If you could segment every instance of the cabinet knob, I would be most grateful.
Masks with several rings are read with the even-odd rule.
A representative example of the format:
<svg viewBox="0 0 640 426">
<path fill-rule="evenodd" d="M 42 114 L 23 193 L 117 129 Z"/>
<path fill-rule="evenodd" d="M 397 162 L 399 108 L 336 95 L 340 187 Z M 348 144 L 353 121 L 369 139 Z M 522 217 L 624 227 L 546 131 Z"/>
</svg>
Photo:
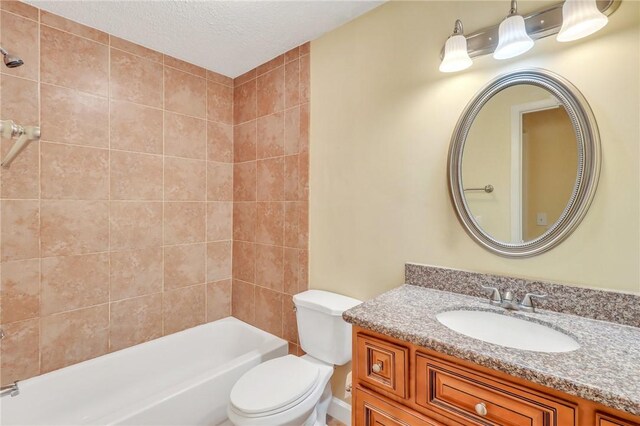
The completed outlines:
<svg viewBox="0 0 640 426">
<path fill-rule="evenodd" d="M 487 415 L 487 409 L 485 403 L 482 402 L 475 405 L 475 410 L 478 415 L 483 416 L 483 417 Z"/>
<path fill-rule="evenodd" d="M 375 373 L 380 373 L 382 370 L 382 363 L 380 362 L 378 362 L 372 365 L 372 371 Z"/>
</svg>

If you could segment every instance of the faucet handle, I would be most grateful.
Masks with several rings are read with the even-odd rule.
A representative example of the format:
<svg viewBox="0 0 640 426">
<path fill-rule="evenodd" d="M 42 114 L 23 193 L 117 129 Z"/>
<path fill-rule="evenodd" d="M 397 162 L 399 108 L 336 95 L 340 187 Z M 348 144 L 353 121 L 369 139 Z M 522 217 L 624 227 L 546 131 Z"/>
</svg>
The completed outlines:
<svg viewBox="0 0 640 426">
<path fill-rule="evenodd" d="M 499 290 L 498 289 L 494 287 L 481 285 L 482 290 L 491 291 L 490 298 L 490 303 L 493 304 L 501 304 L 502 302 L 502 297 Z"/>
<path fill-rule="evenodd" d="M 549 296 L 546 294 L 527 293 L 520 304 L 521 309 L 525 310 L 526 311 L 535 312 L 535 308 L 533 303 L 533 299 L 545 299 Z"/>
</svg>

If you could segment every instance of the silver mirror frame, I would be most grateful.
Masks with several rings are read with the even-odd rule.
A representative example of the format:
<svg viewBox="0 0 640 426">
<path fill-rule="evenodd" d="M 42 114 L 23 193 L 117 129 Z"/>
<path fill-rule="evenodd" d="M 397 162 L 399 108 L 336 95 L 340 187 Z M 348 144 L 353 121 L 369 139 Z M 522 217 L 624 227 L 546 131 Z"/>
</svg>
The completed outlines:
<svg viewBox="0 0 640 426">
<path fill-rule="evenodd" d="M 601 150 L 599 133 L 594 115 L 585 98 L 572 84 L 563 78 L 549 71 L 541 69 L 528 69 L 513 72 L 497 77 L 482 89 L 478 93 L 465 108 L 454 130 L 450 145 L 448 160 L 448 177 L 450 197 L 460 222 L 470 237 L 484 248 L 500 256 L 512 258 L 525 258 L 541 254 L 555 247 L 568 237 L 584 218 L 595 194 L 600 173 L 601 161 Z M 540 87 L 550 92 L 563 104 L 573 124 L 578 145 L 578 166 L 576 183 L 569 202 L 555 224 L 540 237 L 523 243 L 509 243 L 496 240 L 483 230 L 475 221 L 464 196 L 462 184 L 462 158 L 466 139 L 473 122 L 481 109 L 495 94 L 509 87 L 522 84 L 528 84 Z"/>
</svg>

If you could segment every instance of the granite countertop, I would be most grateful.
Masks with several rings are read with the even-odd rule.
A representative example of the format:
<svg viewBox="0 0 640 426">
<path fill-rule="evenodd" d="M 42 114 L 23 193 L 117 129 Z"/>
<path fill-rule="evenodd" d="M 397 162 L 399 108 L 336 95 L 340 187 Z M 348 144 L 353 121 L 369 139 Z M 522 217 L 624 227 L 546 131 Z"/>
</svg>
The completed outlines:
<svg viewBox="0 0 640 426">
<path fill-rule="evenodd" d="M 496 370 L 636 415 L 640 415 L 640 328 L 538 309 L 537 313 L 514 312 L 490 305 L 485 299 L 412 285 L 403 285 L 351 309 L 343 314 L 344 319 L 352 324 Z M 548 353 L 519 350 L 488 343 L 462 335 L 441 324 L 436 318 L 437 313 L 456 309 L 483 310 L 521 317 L 544 323 L 573 337 L 579 342 L 580 348 L 572 352 Z"/>
</svg>

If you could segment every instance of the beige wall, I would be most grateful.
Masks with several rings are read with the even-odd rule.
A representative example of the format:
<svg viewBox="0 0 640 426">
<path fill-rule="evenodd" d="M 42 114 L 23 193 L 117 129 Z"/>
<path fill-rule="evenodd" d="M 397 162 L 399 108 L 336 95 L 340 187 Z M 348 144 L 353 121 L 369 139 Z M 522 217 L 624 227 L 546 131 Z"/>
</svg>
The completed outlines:
<svg viewBox="0 0 640 426">
<path fill-rule="evenodd" d="M 532 51 L 520 58 L 499 62 L 488 56 L 477 58 L 472 68 L 456 75 L 438 73 L 439 52 L 457 17 L 462 19 L 468 32 L 499 22 L 505 12 L 504 2 L 391 2 L 312 42 L 311 89 L 314 94 L 311 103 L 310 287 L 331 290 L 365 299 L 402 284 L 405 261 L 563 282 L 577 285 L 640 292 L 639 183 L 640 107 L 640 3 L 625 0 L 604 31 L 580 42 L 561 44 L 550 38 L 538 41 Z M 594 204 L 577 230 L 557 248 L 534 258 L 517 260 L 502 258 L 485 251 L 466 235 L 456 218 L 447 193 L 446 164 L 450 135 L 465 105 L 482 86 L 497 75 L 523 67 L 542 67 L 568 78 L 586 96 L 596 116 L 602 137 L 603 167 Z M 531 10 L 531 2 L 519 4 L 522 11 Z"/>
</svg>

